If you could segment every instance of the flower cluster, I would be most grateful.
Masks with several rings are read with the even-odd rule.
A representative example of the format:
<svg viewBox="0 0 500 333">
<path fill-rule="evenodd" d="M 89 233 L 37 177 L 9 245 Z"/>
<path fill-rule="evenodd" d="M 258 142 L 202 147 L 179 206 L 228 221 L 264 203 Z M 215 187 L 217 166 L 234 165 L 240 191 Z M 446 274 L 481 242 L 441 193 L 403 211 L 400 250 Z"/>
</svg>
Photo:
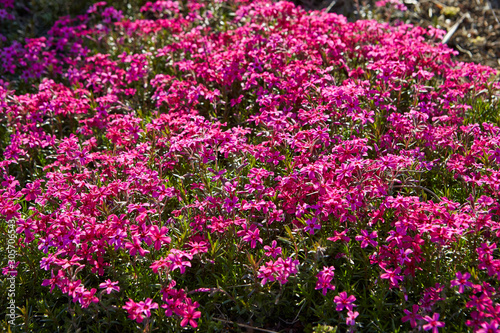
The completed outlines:
<svg viewBox="0 0 500 333">
<path fill-rule="evenodd" d="M 118 307 L 133 321 L 149 329 L 152 323 L 195 327 L 224 311 L 231 320 L 250 319 L 259 310 L 264 324 L 275 324 L 278 317 L 339 324 L 354 329 L 379 312 L 383 323 L 437 332 L 442 326 L 457 325 L 456 330 L 496 331 L 500 323 L 500 263 L 497 247 L 500 235 L 500 123 L 497 116 L 499 84 L 493 80 L 495 70 L 481 65 L 454 62 L 453 51 L 438 41 L 443 31 L 400 23 L 396 25 L 364 20 L 349 22 L 342 16 L 320 12 L 307 13 L 286 1 L 148 1 L 133 18 L 99 1 L 84 16 L 60 19 L 45 37 L 12 43 L 0 48 L 0 81 L 1 162 L 0 213 L 4 221 L 16 220 L 20 248 L 39 263 L 19 262 L 19 276 L 37 270 L 38 282 L 57 297 L 64 295 L 83 310 Z M 282 310 L 254 305 L 259 302 L 291 304 Z M 404 9 L 400 1 L 379 1 L 394 4 Z"/>
</svg>

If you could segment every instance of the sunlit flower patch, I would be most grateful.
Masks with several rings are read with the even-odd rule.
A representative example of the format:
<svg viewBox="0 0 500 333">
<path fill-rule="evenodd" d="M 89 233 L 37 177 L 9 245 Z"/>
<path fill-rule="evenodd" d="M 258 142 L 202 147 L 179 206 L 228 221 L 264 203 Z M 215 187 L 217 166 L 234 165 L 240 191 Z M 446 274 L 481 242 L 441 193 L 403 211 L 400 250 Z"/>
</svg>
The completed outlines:
<svg viewBox="0 0 500 333">
<path fill-rule="evenodd" d="M 261 328 L 278 331 L 311 331 L 337 327 L 338 331 L 381 332 L 398 331 L 497 332 L 500 324 L 500 260 L 497 246 L 500 234 L 500 122 L 496 71 L 484 66 L 453 61 L 454 51 L 441 43 L 442 30 L 363 20 L 350 23 L 341 15 L 305 11 L 286 1 L 148 1 L 133 17 L 103 3 L 95 3 L 84 16 L 60 19 L 45 37 L 20 42 L 3 40 L 0 51 L 1 169 L 0 209 L 2 233 L 0 247 L 6 249 L 8 225 L 15 224 L 17 254 L 14 275 L 6 256 L 2 260 L 3 276 L 16 275 L 16 325 L 24 330 L 163 331 L 197 330 L 201 332 Z M 405 9 L 400 1 L 380 1 L 380 6 L 393 5 Z M 10 1 L 2 1 L 3 15 L 8 19 Z"/>
</svg>

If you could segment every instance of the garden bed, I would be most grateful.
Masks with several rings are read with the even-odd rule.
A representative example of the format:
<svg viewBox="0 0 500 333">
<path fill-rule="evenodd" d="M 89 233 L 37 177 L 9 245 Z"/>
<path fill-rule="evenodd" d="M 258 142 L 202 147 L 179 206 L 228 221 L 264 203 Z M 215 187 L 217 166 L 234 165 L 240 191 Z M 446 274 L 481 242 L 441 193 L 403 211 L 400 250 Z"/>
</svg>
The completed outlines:
<svg viewBox="0 0 500 333">
<path fill-rule="evenodd" d="M 43 37 L 23 39 L 16 34 L 5 36 L 0 53 L 0 143 L 2 180 L 0 190 L 0 245 L 2 270 L 0 313 L 2 330 L 36 331 L 149 332 L 215 331 L 337 332 L 496 331 L 499 325 L 499 258 L 500 122 L 496 73 L 492 67 L 456 61 L 457 52 L 442 43 L 447 31 L 396 22 L 389 23 L 360 19 L 350 23 L 346 17 L 332 13 L 307 11 L 288 2 L 186 0 L 149 3 L 121 10 L 96 2 L 81 16 L 60 18 Z M 379 15 L 404 16 L 394 8 L 384 8 Z M 2 1 L 7 15 L 13 2 Z"/>
</svg>

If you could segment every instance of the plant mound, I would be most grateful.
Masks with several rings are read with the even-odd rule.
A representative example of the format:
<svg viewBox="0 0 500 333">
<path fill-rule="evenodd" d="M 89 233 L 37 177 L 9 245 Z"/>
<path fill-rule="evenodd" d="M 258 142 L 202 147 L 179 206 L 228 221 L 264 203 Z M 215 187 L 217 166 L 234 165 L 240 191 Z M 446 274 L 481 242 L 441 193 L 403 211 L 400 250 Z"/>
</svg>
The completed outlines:
<svg viewBox="0 0 500 333">
<path fill-rule="evenodd" d="M 500 117 L 498 111 L 498 84 L 490 67 L 453 61 L 453 51 L 440 43 L 445 31 L 400 23 L 393 25 L 364 20 L 350 23 L 342 16 L 320 12 L 308 13 L 285 1 L 149 1 L 132 17 L 102 3 L 94 4 L 84 16 L 61 18 L 44 37 L 19 42 L 4 40 L 0 52 L 0 146 L 1 152 L 0 243 L 4 276 L 15 276 L 15 316 L 3 319 L 2 325 L 29 331 L 83 330 L 92 331 L 177 331 L 186 330 L 215 331 L 254 327 L 268 330 L 398 332 L 414 330 L 496 332 L 500 323 L 500 261 L 497 246 L 500 234 Z M 7 259 L 14 236 L 16 260 Z M 6 314 L 9 302 L 1 302 L 0 309 Z M 11 1 L 1 1 L 7 15 Z M 2 280 L 2 295 L 10 287 Z"/>
</svg>

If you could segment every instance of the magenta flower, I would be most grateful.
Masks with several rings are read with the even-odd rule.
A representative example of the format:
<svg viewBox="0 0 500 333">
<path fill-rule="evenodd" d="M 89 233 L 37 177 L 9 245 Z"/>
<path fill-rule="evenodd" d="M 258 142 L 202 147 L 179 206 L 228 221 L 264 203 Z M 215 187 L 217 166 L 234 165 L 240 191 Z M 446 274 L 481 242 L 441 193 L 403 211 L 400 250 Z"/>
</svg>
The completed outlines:
<svg viewBox="0 0 500 333">
<path fill-rule="evenodd" d="M 277 241 L 275 240 L 273 240 L 271 246 L 266 245 L 265 247 L 264 245 L 264 250 L 266 250 L 265 255 L 269 257 L 270 256 L 272 256 L 274 258 L 275 258 L 280 255 L 281 255 L 282 251 L 281 247 L 277 247 Z"/>
<path fill-rule="evenodd" d="M 140 308 L 138 303 L 134 302 L 133 300 L 129 298 L 129 301 L 121 308 L 126 309 L 129 315 L 128 318 L 132 320 L 136 320 L 139 324 L 143 321 L 144 317 L 142 313 L 142 309 Z"/>
<path fill-rule="evenodd" d="M 98 291 L 94 288 L 90 289 L 92 290 L 84 290 L 79 294 L 77 299 L 80 304 L 81 304 L 82 308 L 87 308 L 90 304 L 91 303 L 98 303 L 99 299 L 94 294 Z"/>
<path fill-rule="evenodd" d="M 401 272 L 401 268 L 399 267 L 393 270 L 387 269 L 383 267 L 383 268 L 386 273 L 381 274 L 380 276 L 382 279 L 386 279 L 390 280 L 391 286 L 394 287 L 398 286 L 399 282 L 399 281 L 403 280 L 403 277 L 399 275 Z"/>
<path fill-rule="evenodd" d="M 301 285 L 296 294 L 284 293 L 283 297 L 303 297 L 305 281 L 316 280 L 315 289 L 326 295 L 337 285 L 334 264 L 351 266 L 356 281 L 361 266 L 351 264 L 361 247 L 368 282 L 398 287 L 406 278 L 429 277 L 436 260 L 444 259 L 442 270 L 457 265 L 430 248 L 454 248 L 462 239 L 479 260 L 457 263 L 480 273 L 476 278 L 458 271 L 448 284 L 460 293 L 470 292 L 465 303 L 449 303 L 451 310 L 467 310 L 470 331 L 498 331 L 500 313 L 498 281 L 500 275 L 498 199 L 500 188 L 500 128 L 494 117 L 475 117 L 480 108 L 496 110 L 500 86 L 492 68 L 453 60 L 454 51 L 440 42 L 446 32 L 437 29 L 362 20 L 351 23 L 344 17 L 323 12 L 308 13 L 289 2 L 235 0 L 224 6 L 226 0 L 148 1 L 134 19 L 99 1 L 83 16 L 61 18 L 44 37 L 23 40 L 0 35 L 0 104 L 1 140 L 0 219 L 8 241 L 2 245 L 13 262 L 38 257 L 40 262 L 19 265 L 19 274 L 35 268 L 48 272 L 42 283 L 84 308 L 98 301 L 95 282 L 114 275 L 112 270 L 134 263 L 134 270 L 124 270 L 125 279 L 98 283 L 101 297 L 144 285 L 143 296 L 161 294 L 162 308 L 189 330 L 197 326 L 200 310 L 186 295 L 197 291 L 243 293 L 240 283 L 257 278 L 271 292 L 302 271 L 293 282 Z M 443 276 L 435 276 L 440 284 L 424 290 L 411 282 L 401 289 L 407 303 L 419 299 L 419 303 L 405 309 L 401 320 L 416 329 L 437 331 L 443 324 L 434 312 L 446 295 Z M 140 323 L 157 313 L 156 298 L 120 301 L 129 318 Z M 329 297 L 348 326 L 357 325 L 356 296 L 338 291 Z M 234 268 L 243 280 L 230 285 L 191 285 L 190 278 L 217 283 L 210 275 L 235 275 L 231 272 L 220 272 L 220 267 Z M 11 20 L 16 0 L 0 0 L 0 18 Z M 317 237 L 307 237 L 328 229 L 329 250 L 308 252 L 324 243 Z M 449 199 L 429 190 L 453 182 L 464 186 L 454 186 Z M 404 9 L 403 0 L 380 0 L 376 4 Z M 224 253 L 235 253 L 235 265 L 224 265 Z M 139 282 L 149 271 L 160 285 Z M 216 27 L 222 11 L 228 18 L 223 27 Z M 206 294 L 207 310 L 218 300 Z M 13 266 L 2 268 L 2 274 L 16 274 Z M 445 183 L 432 176 L 439 170 Z M 349 290 L 353 280 L 341 282 Z"/>
<path fill-rule="evenodd" d="M 348 311 L 352 311 L 353 309 L 356 305 L 352 304 L 356 299 L 356 297 L 352 295 L 348 296 L 346 292 L 344 291 L 339 294 L 339 295 L 334 297 L 334 301 L 336 304 L 336 311 L 342 311 L 345 307 Z"/>
<path fill-rule="evenodd" d="M 187 301 L 186 307 L 182 315 L 183 318 L 181 322 L 181 327 L 183 327 L 187 325 L 188 324 L 194 328 L 198 327 L 197 326 L 197 322 L 194 320 L 201 317 L 201 312 L 195 310 L 199 306 L 197 302 L 193 303 L 192 305 L 190 300 Z"/>
<path fill-rule="evenodd" d="M 208 243 L 204 241 L 194 242 L 196 241 L 192 241 L 188 243 L 188 247 L 189 245 L 191 247 L 190 254 L 193 255 L 200 253 L 205 253 L 208 251 L 209 243 Z"/>
<path fill-rule="evenodd" d="M 428 323 L 422 326 L 422 328 L 427 331 L 432 329 L 432 333 L 438 333 L 438 328 L 440 327 L 444 327 L 446 323 L 438 321 L 440 315 L 438 314 L 440 313 L 434 313 L 433 316 L 434 317 L 426 316 L 423 319 Z"/>
<path fill-rule="evenodd" d="M 166 259 L 166 261 L 170 261 L 170 265 L 167 264 L 172 272 L 176 269 L 179 269 L 181 274 L 184 274 L 185 272 L 186 267 L 191 267 L 191 263 L 189 260 L 193 259 L 192 255 L 176 249 L 172 249 Z M 184 259 L 188 259 L 188 260 L 184 260 Z"/>
<path fill-rule="evenodd" d="M 59 270 L 55 276 L 53 269 L 52 271 L 51 269 L 51 277 L 50 279 L 46 279 L 42 282 L 41 286 L 50 286 L 50 291 L 51 293 L 56 286 L 61 287 L 61 285 L 63 285 L 67 284 L 68 279 L 66 278 L 65 273 L 63 270 Z"/>
<path fill-rule="evenodd" d="M 120 289 L 120 287 L 116 285 L 120 282 L 117 282 L 119 281 L 113 282 L 109 279 L 99 285 L 99 287 L 105 289 L 106 293 L 109 294 L 113 291 L 117 291 L 117 293 Z"/>
<path fill-rule="evenodd" d="M 41 181 L 40 180 L 36 180 L 32 183 L 27 184 L 25 189 L 21 190 L 21 193 L 25 195 L 25 199 L 28 201 L 31 201 L 35 200 L 37 196 L 41 194 L 40 185 L 41 185 Z"/>
<path fill-rule="evenodd" d="M 350 326 L 354 326 L 356 324 L 355 319 L 358 317 L 359 313 L 360 312 L 354 311 L 349 310 L 346 319 L 346 324 Z"/>
<path fill-rule="evenodd" d="M 147 250 L 146 250 L 141 247 L 141 240 L 137 237 L 135 237 L 134 236 L 132 244 L 131 242 L 126 242 L 125 244 L 125 248 L 128 249 L 129 249 L 130 253 L 131 256 L 135 256 L 138 251 L 141 256 L 146 256 L 144 255 L 151 252 Z"/>
<path fill-rule="evenodd" d="M 152 299 L 148 298 L 144 301 L 142 301 L 137 304 L 137 311 L 142 311 L 142 312 L 146 317 L 150 317 L 151 315 L 151 309 L 158 309 L 158 304 L 154 302 L 152 302 Z"/>
<path fill-rule="evenodd" d="M 6 275 L 17 276 L 17 268 L 20 262 L 18 260 L 16 263 L 10 262 L 9 265 L 8 265 L 2 269 L 2 275 Z M 42 258 L 42 260 L 44 259 L 46 258 Z M 48 270 L 47 268 L 46 270 Z"/>
<path fill-rule="evenodd" d="M 348 230 L 343 230 L 345 231 L 341 232 L 334 231 L 334 236 L 332 237 L 327 238 L 327 240 L 335 242 L 340 241 L 347 243 L 351 240 L 350 239 L 346 234 Z"/>
<path fill-rule="evenodd" d="M 265 285 L 268 281 L 272 282 L 274 281 L 276 276 L 281 269 L 280 265 L 273 261 L 269 261 L 259 268 L 259 272 L 258 277 L 263 279 L 261 280 L 262 285 Z"/>
<path fill-rule="evenodd" d="M 450 282 L 451 287 L 458 286 L 459 286 L 459 293 L 463 293 L 465 289 L 465 287 L 469 288 L 473 286 L 472 282 L 468 281 L 471 276 L 470 273 L 466 272 L 463 275 L 461 272 L 457 272 L 456 275 L 457 279 Z"/>
<path fill-rule="evenodd" d="M 165 309 L 165 314 L 168 318 L 169 317 L 175 314 L 181 316 L 184 314 L 185 304 L 183 303 L 183 299 L 178 298 L 172 299 L 168 299 L 163 298 L 166 303 L 161 306 L 161 307 Z"/>
<path fill-rule="evenodd" d="M 369 245 L 371 245 L 375 248 L 378 244 L 379 243 L 373 239 L 377 239 L 377 231 L 374 231 L 370 233 L 369 234 L 367 230 L 361 230 L 361 235 L 355 237 L 355 240 L 363 242 L 361 244 L 361 248 L 365 248 Z"/>
<path fill-rule="evenodd" d="M 154 225 L 150 227 L 150 235 L 154 245 L 154 249 L 158 251 L 161 247 L 164 244 L 168 244 L 171 242 L 171 238 L 165 234 L 170 230 L 166 227 L 161 227 L 161 229 L 156 225 Z"/>
<path fill-rule="evenodd" d="M 317 218 L 311 218 L 313 219 L 308 219 L 306 222 L 306 226 L 304 230 L 310 234 L 314 236 L 315 230 L 320 230 L 321 228 L 321 224 L 317 223 Z"/>
<path fill-rule="evenodd" d="M 415 321 L 420 320 L 424 318 L 422 316 L 418 314 L 419 306 L 415 304 L 412 306 L 412 310 L 411 312 L 405 309 L 403 310 L 406 315 L 402 319 L 403 323 L 404 322 L 410 321 L 412 328 L 415 328 L 417 326 L 417 322 Z"/>
<path fill-rule="evenodd" d="M 250 242 L 251 248 L 255 248 L 256 247 L 256 243 L 259 242 L 262 244 L 263 242 L 262 238 L 259 237 L 260 231 L 258 228 L 252 226 L 251 228 L 245 230 L 245 231 L 244 235 L 242 239 L 247 242 Z"/>
<path fill-rule="evenodd" d="M 499 324 L 496 320 L 492 320 L 489 322 L 485 322 L 481 323 L 481 327 L 480 329 L 475 332 L 477 333 L 496 333 L 500 332 L 500 329 L 498 329 L 499 325 Z"/>
<path fill-rule="evenodd" d="M 324 267 L 322 271 L 319 272 L 316 276 L 318 279 L 315 289 L 317 290 L 321 288 L 323 295 L 326 295 L 328 289 L 333 290 L 335 290 L 335 287 L 331 282 L 334 276 L 334 270 L 335 270 L 334 266 L 330 266 L 332 267 Z"/>
</svg>

